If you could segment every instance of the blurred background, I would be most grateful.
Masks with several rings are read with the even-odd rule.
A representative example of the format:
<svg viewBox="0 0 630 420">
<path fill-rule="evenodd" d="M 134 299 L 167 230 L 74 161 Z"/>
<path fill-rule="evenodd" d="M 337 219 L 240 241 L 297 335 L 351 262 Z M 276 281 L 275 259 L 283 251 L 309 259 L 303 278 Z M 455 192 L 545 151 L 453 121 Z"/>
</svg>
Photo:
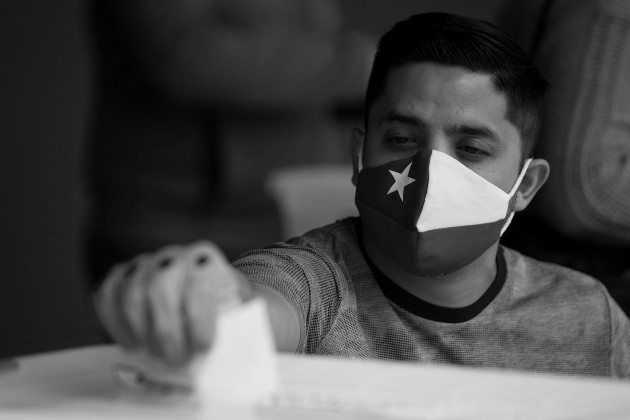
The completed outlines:
<svg viewBox="0 0 630 420">
<path fill-rule="evenodd" d="M 0 357 L 94 343 L 100 340 L 90 308 L 91 273 L 87 263 L 86 227 L 91 196 L 87 177 L 88 167 L 90 125 L 96 101 L 96 56 L 87 2 L 78 0 L 51 1 L 43 0 L 0 1 L 0 157 L 2 201 L 0 207 L 0 232 L 2 240 L 0 288 Z M 503 0 L 340 0 L 340 5 L 346 27 L 376 38 L 395 22 L 412 14 L 427 11 L 453 12 L 496 22 L 504 4 Z M 359 102 L 348 108 L 335 111 L 335 117 L 320 128 L 331 140 L 317 161 L 337 165 L 343 175 L 343 167 L 349 162 L 349 127 L 360 122 Z M 246 136 L 248 128 L 239 128 Z M 282 233 L 303 228 L 298 226 Z"/>
<path fill-rule="evenodd" d="M 53 2 L 44 0 L 1 1 L 0 8 L 0 49 L 2 57 L 0 68 L 0 122 L 2 203 L 0 220 L 2 241 L 0 287 L 0 355 L 12 353 L 20 354 L 88 343 L 98 340 L 88 308 L 84 233 L 88 200 L 86 177 L 87 134 L 94 91 L 94 56 L 87 2 L 76 0 Z M 345 0 L 341 4 L 348 27 L 379 35 L 394 22 L 410 14 L 425 10 L 458 11 L 482 18 L 494 19 L 500 0 L 488 1 Z"/>
</svg>

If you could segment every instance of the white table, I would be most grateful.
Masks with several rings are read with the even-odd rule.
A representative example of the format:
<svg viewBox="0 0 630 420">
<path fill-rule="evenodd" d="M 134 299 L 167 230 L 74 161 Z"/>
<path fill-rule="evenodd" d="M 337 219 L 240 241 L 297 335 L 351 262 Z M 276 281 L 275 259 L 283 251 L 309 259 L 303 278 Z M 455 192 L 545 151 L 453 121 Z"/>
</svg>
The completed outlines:
<svg viewBox="0 0 630 420">
<path fill-rule="evenodd" d="M 19 358 L 20 368 L 0 372 L 0 419 L 36 420 L 47 419 L 199 419 L 203 418 L 222 419 L 370 419 L 393 418 L 440 419 L 630 419 L 630 384 L 623 382 L 556 377 L 552 376 L 371 361 L 345 360 L 305 356 L 279 355 L 280 375 L 283 390 L 274 404 L 267 403 L 251 408 L 214 404 L 204 412 L 188 398 L 180 396 L 162 397 L 147 395 L 132 395 L 122 391 L 112 379 L 110 366 L 121 359 L 118 350 L 111 346 L 96 346 Z"/>
</svg>

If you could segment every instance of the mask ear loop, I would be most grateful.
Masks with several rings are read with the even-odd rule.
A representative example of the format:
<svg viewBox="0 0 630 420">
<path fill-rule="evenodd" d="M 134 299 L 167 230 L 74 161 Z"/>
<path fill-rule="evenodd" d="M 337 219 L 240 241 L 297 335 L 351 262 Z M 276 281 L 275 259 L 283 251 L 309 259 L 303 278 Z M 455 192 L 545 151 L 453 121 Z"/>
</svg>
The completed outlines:
<svg viewBox="0 0 630 420">
<path fill-rule="evenodd" d="M 513 187 L 509 194 L 510 200 L 514 194 L 515 194 L 523 179 L 532 160 L 532 158 L 528 158 L 525 162 L 521 171 Z M 515 214 L 515 210 L 512 210 L 505 223 L 501 230 L 500 237 L 506 231 L 512 220 Z"/>
<path fill-rule="evenodd" d="M 360 173 L 362 171 L 363 167 L 363 162 L 362 164 L 363 156 L 363 146 L 364 142 L 361 142 L 361 144 L 358 151 L 358 173 Z"/>
</svg>

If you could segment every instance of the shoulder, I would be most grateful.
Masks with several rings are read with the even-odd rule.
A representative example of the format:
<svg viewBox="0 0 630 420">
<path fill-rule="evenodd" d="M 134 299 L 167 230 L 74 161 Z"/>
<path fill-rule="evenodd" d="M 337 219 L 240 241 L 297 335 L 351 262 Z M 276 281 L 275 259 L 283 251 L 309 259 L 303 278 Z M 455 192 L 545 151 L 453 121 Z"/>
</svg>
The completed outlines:
<svg viewBox="0 0 630 420">
<path fill-rule="evenodd" d="M 556 289 L 563 290 L 570 289 L 572 294 L 586 295 L 596 295 L 601 298 L 605 298 L 607 294 L 605 287 L 600 281 L 591 276 L 573 269 L 557 264 L 538 260 L 524 255 L 517 251 L 508 247 L 502 246 L 502 248 L 505 258 L 508 275 L 512 277 L 515 281 L 515 288 L 524 290 L 522 292 L 531 292 L 544 289 Z"/>
<path fill-rule="evenodd" d="M 599 329 L 609 330 L 612 313 L 611 312 L 613 301 L 604 285 L 594 277 L 570 268 L 548 262 L 540 261 L 522 254 L 512 249 L 503 247 L 507 271 L 507 281 L 512 302 L 516 303 L 520 302 L 528 306 L 535 307 L 536 311 L 554 319 L 568 317 L 588 323 Z"/>
<path fill-rule="evenodd" d="M 355 222 L 355 218 L 345 218 L 330 224 L 307 232 L 301 236 L 289 240 L 288 243 L 294 245 L 312 248 L 334 257 L 340 250 L 350 251 L 354 250 L 359 251 L 358 241 Z"/>
<path fill-rule="evenodd" d="M 630 323 L 627 316 L 610 295 L 604 285 L 596 279 L 584 273 L 556 264 L 541 261 L 525 256 L 514 250 L 503 247 L 506 264 L 509 289 L 510 308 L 518 308 L 525 311 L 536 323 L 543 325 L 546 333 L 553 332 L 556 340 L 563 336 L 576 349 L 581 349 L 592 355 L 601 354 L 599 361 L 609 364 L 608 370 L 613 376 L 630 377 Z"/>
<path fill-rule="evenodd" d="M 235 266 L 241 268 L 253 264 L 258 266 L 265 265 L 272 266 L 276 268 L 284 267 L 302 271 L 318 271 L 322 270 L 337 272 L 345 259 L 355 257 L 360 251 L 353 218 L 346 218 L 325 226 L 307 232 L 300 236 L 292 238 L 284 242 L 273 243 L 264 248 L 245 253 L 234 262 Z"/>
</svg>

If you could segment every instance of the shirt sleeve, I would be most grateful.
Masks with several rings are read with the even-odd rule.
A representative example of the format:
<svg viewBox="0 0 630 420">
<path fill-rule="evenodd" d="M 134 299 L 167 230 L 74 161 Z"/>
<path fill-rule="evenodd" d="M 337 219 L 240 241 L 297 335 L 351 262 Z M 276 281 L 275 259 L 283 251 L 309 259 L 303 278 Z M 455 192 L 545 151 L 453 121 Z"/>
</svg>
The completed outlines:
<svg viewBox="0 0 630 420">
<path fill-rule="evenodd" d="M 309 247 L 288 245 L 275 245 L 271 247 L 247 253 L 234 262 L 235 268 L 242 272 L 253 282 L 262 284 L 273 289 L 282 295 L 293 307 L 298 315 L 300 327 L 300 338 L 297 353 L 313 353 L 331 328 L 339 309 L 342 297 L 343 287 L 337 265 L 322 253 Z"/>
<path fill-rule="evenodd" d="M 627 316 L 615 301 L 608 295 L 611 323 L 611 374 L 615 377 L 630 379 L 630 322 Z"/>
</svg>

